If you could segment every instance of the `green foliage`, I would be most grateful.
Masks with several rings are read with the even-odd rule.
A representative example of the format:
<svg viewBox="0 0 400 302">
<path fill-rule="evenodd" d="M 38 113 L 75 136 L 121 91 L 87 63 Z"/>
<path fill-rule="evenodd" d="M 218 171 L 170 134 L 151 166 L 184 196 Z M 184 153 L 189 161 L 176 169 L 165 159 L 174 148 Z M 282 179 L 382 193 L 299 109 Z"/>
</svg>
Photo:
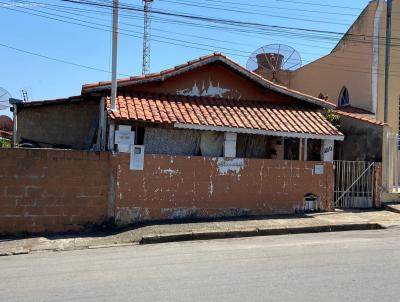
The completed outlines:
<svg viewBox="0 0 400 302">
<path fill-rule="evenodd" d="M 11 141 L 7 139 L 3 138 L 0 137 L 0 148 L 11 148 Z"/>
<path fill-rule="evenodd" d="M 338 125 L 339 127 L 340 120 L 340 116 L 334 113 L 335 112 L 331 109 L 325 108 L 323 109 L 323 113 L 326 119 L 332 124 L 337 127 Z"/>
</svg>

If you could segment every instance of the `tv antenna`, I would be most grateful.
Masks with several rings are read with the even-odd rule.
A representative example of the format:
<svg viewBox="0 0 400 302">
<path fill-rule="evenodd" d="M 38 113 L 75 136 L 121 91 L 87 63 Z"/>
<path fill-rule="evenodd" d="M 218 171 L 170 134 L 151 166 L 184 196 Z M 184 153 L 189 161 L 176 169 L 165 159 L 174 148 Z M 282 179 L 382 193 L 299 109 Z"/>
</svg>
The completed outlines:
<svg viewBox="0 0 400 302">
<path fill-rule="evenodd" d="M 154 0 L 143 0 L 144 4 L 144 25 L 143 46 L 143 55 L 142 74 L 144 75 L 148 73 L 149 73 L 150 67 L 150 59 L 151 55 L 150 48 L 150 35 L 151 17 L 150 13 L 151 5 Z"/>
<path fill-rule="evenodd" d="M 281 44 L 270 44 L 259 48 L 251 54 L 247 62 L 247 69 L 252 71 L 267 79 L 276 83 L 282 83 L 282 73 L 295 70 L 302 66 L 302 62 L 301 57 L 298 51 L 291 47 L 287 45 Z"/>
<path fill-rule="evenodd" d="M 29 98 L 28 97 L 28 91 L 25 89 L 21 89 L 22 98 L 24 102 L 28 102 Z"/>
<path fill-rule="evenodd" d="M 11 107 L 9 103 L 9 99 L 11 98 L 11 94 L 5 89 L 0 87 L 0 110 L 3 110 L 7 108 Z"/>
</svg>

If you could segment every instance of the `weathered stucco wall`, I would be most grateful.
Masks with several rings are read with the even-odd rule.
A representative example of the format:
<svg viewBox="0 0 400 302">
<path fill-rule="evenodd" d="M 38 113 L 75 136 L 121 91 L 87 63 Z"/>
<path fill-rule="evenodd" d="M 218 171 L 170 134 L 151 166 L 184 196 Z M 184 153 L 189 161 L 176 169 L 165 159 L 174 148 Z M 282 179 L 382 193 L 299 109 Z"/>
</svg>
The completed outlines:
<svg viewBox="0 0 400 302">
<path fill-rule="evenodd" d="M 324 175 L 315 175 L 315 162 L 232 159 L 193 157 L 179 157 L 147 155 L 145 158 L 144 171 L 135 171 L 129 170 L 129 155 L 118 154 L 113 159 L 113 167 L 117 182 L 115 189 L 115 208 L 116 222 L 121 225 L 148 220 L 205 217 L 212 217 L 293 213 L 297 210 L 303 209 L 303 197 L 308 193 L 312 193 L 320 197 L 322 210 L 330 210 L 333 200 L 333 189 L 334 181 L 332 164 L 324 163 Z"/>
<path fill-rule="evenodd" d="M 119 88 L 120 91 L 138 91 L 155 93 L 174 94 L 179 94 L 195 96 L 214 96 L 226 98 L 268 101 L 273 102 L 278 102 L 291 103 L 296 102 L 292 98 L 267 90 L 266 89 L 222 65 L 217 63 L 204 66 L 174 77 L 167 79 L 163 82 L 144 84 L 140 84 L 124 88 Z"/>
<path fill-rule="evenodd" d="M 340 160 L 367 161 L 382 162 L 382 157 L 384 134 L 384 129 L 382 125 L 377 125 L 348 117 L 342 116 L 340 120 L 340 130 L 346 134 L 344 141 L 338 142 L 335 143 L 335 159 Z"/>
<path fill-rule="evenodd" d="M 91 126 L 98 121 L 99 115 L 99 101 L 80 101 L 80 102 L 60 104 L 51 104 L 46 106 L 32 107 L 24 107 L 18 113 L 18 142 L 22 138 L 46 143 L 63 145 L 67 148 L 78 149 L 85 149 L 88 143 L 88 138 Z M 49 147 L 49 145 L 39 144 L 44 147 Z"/>
<path fill-rule="evenodd" d="M 55 232 L 78 231 L 95 224 L 101 224 L 108 219 L 110 214 L 108 200 L 110 174 L 109 165 L 109 153 L 74 151 L 33 149 L 0 149 L 0 234 Z"/>
</svg>

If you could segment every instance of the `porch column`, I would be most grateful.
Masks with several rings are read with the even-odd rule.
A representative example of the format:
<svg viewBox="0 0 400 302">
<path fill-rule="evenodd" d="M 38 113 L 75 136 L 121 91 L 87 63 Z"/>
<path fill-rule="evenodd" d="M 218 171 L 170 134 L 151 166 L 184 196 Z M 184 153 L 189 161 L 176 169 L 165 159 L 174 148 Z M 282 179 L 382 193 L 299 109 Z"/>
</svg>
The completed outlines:
<svg viewBox="0 0 400 302">
<path fill-rule="evenodd" d="M 328 140 L 322 140 L 321 151 L 321 160 L 327 162 L 333 162 L 334 158 L 334 140 L 330 140 L 326 139 Z"/>
<path fill-rule="evenodd" d="M 230 133 L 226 132 L 225 134 L 224 132 L 224 143 L 223 147 L 224 153 L 224 157 L 228 157 L 232 158 L 236 157 L 236 147 L 237 137 L 237 133 Z"/>
</svg>

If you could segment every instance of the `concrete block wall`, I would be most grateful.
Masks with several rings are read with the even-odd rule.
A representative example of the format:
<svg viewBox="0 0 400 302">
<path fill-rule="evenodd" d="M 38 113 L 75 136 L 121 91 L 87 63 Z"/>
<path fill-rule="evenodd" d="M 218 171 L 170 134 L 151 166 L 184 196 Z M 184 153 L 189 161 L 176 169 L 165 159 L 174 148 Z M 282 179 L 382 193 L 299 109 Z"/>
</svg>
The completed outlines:
<svg viewBox="0 0 400 302">
<path fill-rule="evenodd" d="M 34 149 L 0 149 L 0 234 L 11 234 L 27 232 L 32 233 L 77 231 L 94 224 L 103 224 L 109 217 L 108 199 L 109 185 L 109 153 L 98 153 L 94 152 Z"/>
<path fill-rule="evenodd" d="M 312 162 L 271 160 L 239 159 L 146 155 L 143 171 L 129 171 L 129 154 L 117 154 L 81 151 L 40 149 L 0 149 L 0 235 L 23 233 L 51 233 L 83 230 L 88 227 L 112 221 L 121 226 L 143 221 L 173 219 L 242 216 L 294 213 L 304 208 L 304 195 L 311 193 L 319 197 L 322 210 L 332 210 L 334 177 L 332 164 Z M 324 165 L 323 175 L 315 175 L 315 165 Z"/>
<path fill-rule="evenodd" d="M 304 209 L 304 196 L 309 193 L 317 195 L 321 201 L 321 210 L 331 210 L 333 203 L 334 175 L 332 163 L 323 163 L 296 161 L 232 159 L 150 155 L 145 155 L 144 171 L 135 171 L 129 170 L 129 155 L 119 154 L 112 158 L 114 172 L 118 181 L 115 190 L 115 219 L 118 225 L 124 225 L 140 221 L 163 219 L 174 219 L 204 217 L 223 217 L 249 215 L 289 214 Z M 324 171 L 323 175 L 315 175 L 315 165 L 324 165 Z"/>
</svg>

